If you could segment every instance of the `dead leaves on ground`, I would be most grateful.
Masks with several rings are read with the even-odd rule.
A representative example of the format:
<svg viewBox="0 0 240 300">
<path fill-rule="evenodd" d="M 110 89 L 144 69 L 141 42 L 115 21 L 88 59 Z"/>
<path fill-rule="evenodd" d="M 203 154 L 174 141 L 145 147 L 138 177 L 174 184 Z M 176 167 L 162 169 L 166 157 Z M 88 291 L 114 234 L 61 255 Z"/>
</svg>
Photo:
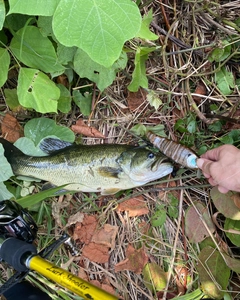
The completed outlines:
<svg viewBox="0 0 240 300">
<path fill-rule="evenodd" d="M 131 198 L 123 202 L 118 205 L 117 210 L 119 212 L 127 211 L 129 217 L 134 217 L 144 215 L 149 213 L 149 210 L 143 196 L 139 196 L 137 197 Z"/>
<path fill-rule="evenodd" d="M 86 125 L 86 124 L 83 119 L 78 119 L 80 120 L 77 120 L 76 124 L 72 125 L 71 128 L 71 129 L 74 133 L 81 134 L 88 137 L 99 138 L 106 138 L 103 134 L 94 127 Z"/>
<path fill-rule="evenodd" d="M 1 127 L 2 135 L 5 139 L 13 143 L 21 137 L 23 137 L 23 129 L 15 117 L 8 113 L 7 113 L 4 117 L 1 123 Z"/>
<path fill-rule="evenodd" d="M 148 257 L 143 247 L 139 249 L 135 249 L 131 244 L 129 244 L 126 251 L 126 259 L 122 261 L 115 265 L 115 272 L 117 272 L 125 270 L 133 271 L 134 273 L 139 274 L 141 273 L 144 267 L 147 263 L 148 261 Z"/>
<path fill-rule="evenodd" d="M 104 224 L 102 228 L 98 228 L 98 222 L 96 216 L 89 215 L 85 215 L 82 222 L 77 222 L 75 226 L 74 231 L 73 238 L 80 241 L 80 242 L 85 244 L 82 250 L 82 255 L 87 258 L 91 261 L 98 263 L 105 263 L 109 261 L 109 250 L 115 248 L 115 240 L 118 230 L 118 226 L 114 226 L 109 224 Z"/>
</svg>

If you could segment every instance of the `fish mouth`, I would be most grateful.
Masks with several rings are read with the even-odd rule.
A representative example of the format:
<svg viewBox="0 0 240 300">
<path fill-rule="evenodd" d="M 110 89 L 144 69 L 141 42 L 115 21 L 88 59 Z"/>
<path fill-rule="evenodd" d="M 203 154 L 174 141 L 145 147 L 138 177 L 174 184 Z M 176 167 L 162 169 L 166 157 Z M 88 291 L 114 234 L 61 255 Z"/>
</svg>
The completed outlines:
<svg viewBox="0 0 240 300">
<path fill-rule="evenodd" d="M 166 158 L 168 157 L 162 157 L 164 158 L 160 158 L 155 161 L 152 165 L 151 167 L 151 171 L 155 172 L 159 170 L 159 168 L 166 167 L 171 167 L 169 166 L 173 167 L 171 162 L 170 159 Z"/>
</svg>

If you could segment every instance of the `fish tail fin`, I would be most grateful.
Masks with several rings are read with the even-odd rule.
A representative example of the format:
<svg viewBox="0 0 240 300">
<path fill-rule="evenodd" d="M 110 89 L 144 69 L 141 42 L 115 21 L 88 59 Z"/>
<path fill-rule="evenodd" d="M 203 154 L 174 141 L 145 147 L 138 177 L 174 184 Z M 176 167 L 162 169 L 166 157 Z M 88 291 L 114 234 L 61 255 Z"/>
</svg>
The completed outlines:
<svg viewBox="0 0 240 300">
<path fill-rule="evenodd" d="M 10 164 L 12 163 L 13 159 L 16 159 L 16 157 L 23 156 L 25 156 L 25 154 L 11 143 L 8 141 L 2 138 L 0 138 L 0 145 L 1 143 L 4 149 L 4 155 Z"/>
</svg>

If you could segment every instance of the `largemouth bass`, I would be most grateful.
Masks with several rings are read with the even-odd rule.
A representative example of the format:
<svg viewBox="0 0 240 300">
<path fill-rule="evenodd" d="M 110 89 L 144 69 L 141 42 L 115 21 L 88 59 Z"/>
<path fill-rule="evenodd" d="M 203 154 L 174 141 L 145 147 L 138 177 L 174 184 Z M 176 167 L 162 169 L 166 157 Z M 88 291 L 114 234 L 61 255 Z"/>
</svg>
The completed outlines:
<svg viewBox="0 0 240 300">
<path fill-rule="evenodd" d="M 165 155 L 159 153 L 155 154 L 146 148 L 128 145 L 114 144 L 88 145 L 77 145 L 50 138 L 44 140 L 39 147 L 49 155 L 47 156 L 38 157 L 26 155 L 12 144 L 4 139 L 0 138 L 0 142 L 4 148 L 4 154 L 11 166 L 14 174 L 39 179 L 50 182 L 54 186 L 59 186 L 67 184 L 64 189 L 73 191 L 94 192 L 100 192 L 104 195 L 109 194 L 113 194 L 119 191 L 128 189 L 143 185 L 167 175 L 172 172 L 173 168 L 172 164 Z"/>
<path fill-rule="evenodd" d="M 171 159 L 177 163 L 185 167 L 193 169 L 198 169 L 196 161 L 198 157 L 196 153 L 192 150 L 180 144 L 166 138 L 162 137 L 159 136 L 150 131 L 146 133 L 146 135 L 150 142 L 156 147 L 164 154 Z"/>
</svg>

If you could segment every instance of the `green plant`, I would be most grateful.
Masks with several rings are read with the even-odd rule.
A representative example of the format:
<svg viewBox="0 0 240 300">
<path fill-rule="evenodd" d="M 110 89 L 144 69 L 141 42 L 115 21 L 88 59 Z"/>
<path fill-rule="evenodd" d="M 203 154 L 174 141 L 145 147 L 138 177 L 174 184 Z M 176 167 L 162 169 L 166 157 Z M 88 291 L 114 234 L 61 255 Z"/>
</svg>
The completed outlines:
<svg viewBox="0 0 240 300">
<path fill-rule="evenodd" d="M 10 107 L 15 108 L 20 106 L 43 113 L 56 113 L 60 111 L 64 113 L 70 112 L 72 95 L 74 102 L 78 105 L 85 115 L 89 115 L 91 109 L 91 90 L 87 90 L 90 94 L 84 96 L 77 91 L 71 92 L 71 87 L 76 81 L 76 76 L 95 82 L 101 92 L 114 81 L 117 71 L 124 69 L 127 63 L 127 54 L 123 47 L 125 42 L 136 37 L 143 39 L 157 39 L 156 35 L 149 31 L 149 25 L 152 19 L 152 12 L 142 18 L 138 7 L 133 1 L 127 0 L 101 0 L 96 2 L 80 0 L 81 1 L 52 0 L 46 5 L 45 1 L 37 1 L 32 0 L 24 1 L 9 0 L 0 2 L 0 87 L 6 82 L 9 69 L 16 68 L 18 73 L 18 84 L 16 90 L 10 92 L 8 89 L 4 90 L 7 103 Z M 136 89 L 140 86 L 147 88 L 146 71 L 144 65 L 149 53 L 154 51 L 157 47 L 136 47 L 135 69 L 130 89 Z M 68 87 L 55 83 L 55 78 L 63 74 L 68 78 Z M 142 81 L 141 77 L 144 77 L 144 84 Z"/>
</svg>

